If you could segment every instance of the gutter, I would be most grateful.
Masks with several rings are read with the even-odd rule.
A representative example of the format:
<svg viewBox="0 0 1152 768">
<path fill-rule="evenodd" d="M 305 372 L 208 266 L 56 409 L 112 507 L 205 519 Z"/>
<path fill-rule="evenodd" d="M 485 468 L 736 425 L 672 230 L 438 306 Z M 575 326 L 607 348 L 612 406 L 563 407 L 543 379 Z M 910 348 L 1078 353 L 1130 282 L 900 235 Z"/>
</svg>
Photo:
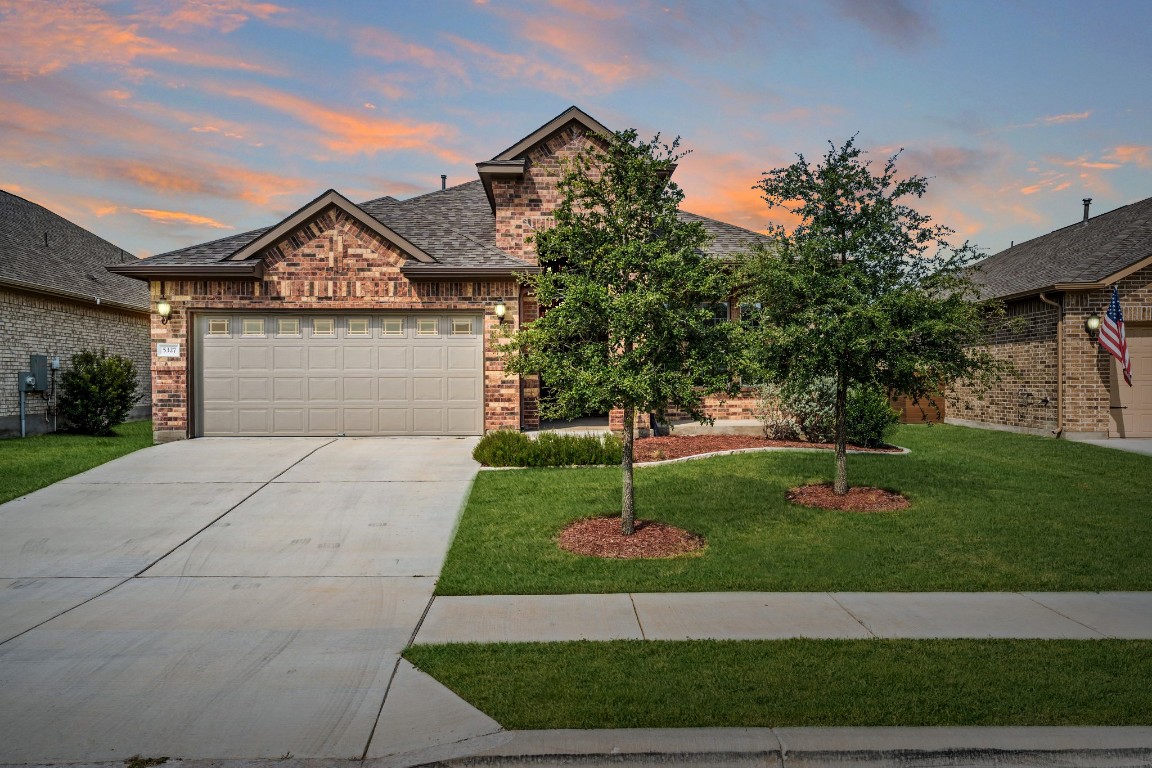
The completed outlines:
<svg viewBox="0 0 1152 768">
<path fill-rule="evenodd" d="M 1063 344 L 1064 334 L 1063 330 L 1064 320 L 1063 293 L 1059 304 L 1049 299 L 1043 291 L 1037 295 L 1041 301 L 1056 308 L 1058 313 L 1057 330 L 1057 421 L 1055 433 L 1055 437 L 1060 438 L 1064 430 L 1064 417 L 1063 413 L 1064 399 L 1064 361 Z"/>
<path fill-rule="evenodd" d="M 417 281 L 468 280 L 499 279 L 513 279 L 516 274 L 537 273 L 542 269 L 537 265 L 527 264 L 515 267 L 502 266 L 498 267 L 456 267 L 437 265 L 412 264 L 400 267 L 400 273 L 410 280 Z"/>
<path fill-rule="evenodd" d="M 73 301 L 77 301 L 102 307 L 111 307 L 147 315 L 150 311 L 148 305 L 130 304 L 123 302 L 104 298 L 95 294 L 59 289 L 51 289 L 10 278 L 0 277 L 0 285 L 8 287 L 28 293 Z"/>
<path fill-rule="evenodd" d="M 110 272 L 140 280 L 176 280 L 184 278 L 197 279 L 208 279 L 213 278 L 258 280 L 263 277 L 264 263 L 258 260 L 243 262 L 219 263 L 196 265 L 150 265 L 145 261 L 141 263 L 117 265 L 105 267 Z"/>
</svg>

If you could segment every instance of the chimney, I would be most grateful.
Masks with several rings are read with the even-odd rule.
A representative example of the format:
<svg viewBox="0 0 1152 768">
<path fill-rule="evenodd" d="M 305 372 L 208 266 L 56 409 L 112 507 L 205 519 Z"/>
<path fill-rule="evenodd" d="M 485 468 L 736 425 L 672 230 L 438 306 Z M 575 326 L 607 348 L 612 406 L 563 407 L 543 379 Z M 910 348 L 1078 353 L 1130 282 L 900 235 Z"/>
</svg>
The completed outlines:
<svg viewBox="0 0 1152 768">
<path fill-rule="evenodd" d="M 447 177 L 446 174 L 441 174 L 440 179 L 441 177 L 441 191 L 447 190 L 446 189 L 446 181 Z"/>
<path fill-rule="evenodd" d="M 1082 200 L 1083 204 L 1083 224 L 1087 226 L 1089 219 L 1089 209 L 1093 198 L 1085 198 Z"/>
</svg>

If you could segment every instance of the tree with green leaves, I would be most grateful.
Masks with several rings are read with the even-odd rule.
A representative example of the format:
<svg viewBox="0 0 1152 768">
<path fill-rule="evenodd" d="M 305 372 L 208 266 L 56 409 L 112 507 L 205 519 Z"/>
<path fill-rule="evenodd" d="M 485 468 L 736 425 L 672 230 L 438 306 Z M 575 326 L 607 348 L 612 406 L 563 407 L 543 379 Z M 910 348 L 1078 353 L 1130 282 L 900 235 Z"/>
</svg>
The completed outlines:
<svg viewBox="0 0 1152 768">
<path fill-rule="evenodd" d="M 812 165 L 800 154 L 795 164 L 765 172 L 757 186 L 770 208 L 786 209 L 799 220 L 794 227 L 773 226 L 768 232 L 772 243 L 749 252 L 737 269 L 742 292 L 757 316 L 751 357 L 766 378 L 789 385 L 830 377 L 835 380 L 835 494 L 847 494 L 846 417 L 849 390 L 856 387 L 905 393 L 920 402 L 959 379 L 987 387 L 1003 369 L 980 345 L 989 317 L 989 306 L 978 304 L 968 268 L 979 253 L 967 243 L 953 248 L 947 240 L 954 232 L 903 202 L 926 194 L 927 178 L 916 176 L 898 177 L 894 154 L 877 174 L 852 137 L 839 148 L 832 144 L 820 163 Z"/>
<path fill-rule="evenodd" d="M 554 395 L 540 406 L 546 418 L 572 418 L 589 411 L 623 410 L 624 426 L 622 461 L 622 534 L 634 533 L 633 448 L 636 414 L 655 413 L 659 418 L 672 405 L 703 421 L 703 396 L 735 388 L 729 365 L 734 335 L 730 324 L 716 322 L 710 305 L 727 300 L 730 281 L 720 264 L 702 252 L 708 236 L 700 223 L 682 221 L 677 212 L 684 193 L 669 179 L 679 158 L 678 139 L 670 145 L 639 140 L 634 129 L 592 139 L 589 146 L 565 167 L 559 186 L 562 196 L 552 225 L 533 236 L 542 271 L 520 277 L 541 303 L 542 316 L 513 334 L 508 344 L 507 371 L 542 377 Z"/>
</svg>

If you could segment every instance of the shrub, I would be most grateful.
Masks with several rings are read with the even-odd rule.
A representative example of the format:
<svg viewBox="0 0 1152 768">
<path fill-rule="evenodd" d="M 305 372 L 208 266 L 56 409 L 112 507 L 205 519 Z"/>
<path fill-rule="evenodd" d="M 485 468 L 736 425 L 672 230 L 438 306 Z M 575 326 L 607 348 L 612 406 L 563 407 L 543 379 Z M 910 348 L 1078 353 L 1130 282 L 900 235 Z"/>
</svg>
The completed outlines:
<svg viewBox="0 0 1152 768">
<path fill-rule="evenodd" d="M 801 384 L 790 382 L 784 385 L 764 384 L 758 388 L 757 417 L 763 422 L 766 438 L 788 440 L 802 439 L 816 443 L 830 443 L 835 441 L 835 386 L 833 378 L 823 378 Z M 881 392 L 858 387 L 849 390 L 846 413 L 847 439 L 849 443 L 865 447 L 875 447 L 884 443 L 887 435 L 899 419 L 899 415 L 889 406 L 887 397 Z"/>
<path fill-rule="evenodd" d="M 886 393 L 877 389 L 854 388 L 849 391 L 846 417 L 848 442 L 864 447 L 876 447 L 885 443 L 887 436 L 900 419 L 898 412 L 890 406 Z"/>
<path fill-rule="evenodd" d="M 616 464 L 621 461 L 622 446 L 620 437 L 613 434 L 603 436 L 542 433 L 534 440 L 518 431 L 500 430 L 486 434 L 479 442 L 473 452 L 473 458 L 484 466 L 554 467 L 558 466 Z"/>
<path fill-rule="evenodd" d="M 137 388 L 137 374 L 133 362 L 126 357 L 107 354 L 105 350 L 98 352 L 85 350 L 71 356 L 71 366 L 61 377 L 59 414 L 73 431 L 91 435 L 106 436 L 113 434 L 113 428 L 126 420 L 131 409 L 140 398 Z"/>
</svg>

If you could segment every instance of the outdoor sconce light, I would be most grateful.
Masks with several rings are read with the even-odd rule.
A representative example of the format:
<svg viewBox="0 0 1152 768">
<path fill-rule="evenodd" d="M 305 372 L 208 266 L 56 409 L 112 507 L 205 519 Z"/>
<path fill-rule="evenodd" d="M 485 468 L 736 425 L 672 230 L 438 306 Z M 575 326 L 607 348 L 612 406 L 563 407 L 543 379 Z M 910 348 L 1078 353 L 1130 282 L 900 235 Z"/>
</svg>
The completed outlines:
<svg viewBox="0 0 1152 768">
<path fill-rule="evenodd" d="M 162 324 L 166 324 L 168 321 L 172 311 L 172 308 L 170 304 L 165 298 L 161 297 L 157 305 L 156 310 L 161 319 Z"/>
<path fill-rule="evenodd" d="M 506 306 L 503 300 L 500 300 L 494 307 L 494 314 L 500 323 L 504 322 L 507 310 Z"/>
<path fill-rule="evenodd" d="M 1101 325 L 1101 318 L 1095 311 L 1085 320 L 1085 329 L 1091 338 L 1095 338 L 1096 335 Z"/>
</svg>

